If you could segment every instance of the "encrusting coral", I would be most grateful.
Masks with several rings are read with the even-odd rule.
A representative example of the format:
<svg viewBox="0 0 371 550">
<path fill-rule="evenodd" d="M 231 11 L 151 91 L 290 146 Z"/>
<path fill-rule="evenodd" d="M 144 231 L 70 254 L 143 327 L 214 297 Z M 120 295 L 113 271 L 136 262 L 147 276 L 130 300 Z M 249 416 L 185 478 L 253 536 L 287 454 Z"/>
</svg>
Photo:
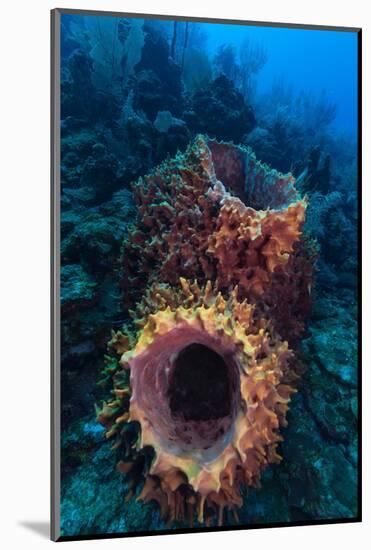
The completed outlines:
<svg viewBox="0 0 371 550">
<path fill-rule="evenodd" d="M 112 336 L 101 385 L 111 388 L 111 397 L 98 411 L 98 419 L 106 428 L 106 436 L 113 439 L 120 454 L 118 468 L 130 481 L 130 497 L 136 494 L 144 501 L 157 500 L 163 517 L 170 521 L 179 520 L 223 523 L 226 509 L 235 514 L 243 502 L 243 489 L 249 486 L 259 487 L 261 471 L 269 464 L 281 460 L 276 447 L 281 440 L 279 428 L 286 425 L 286 411 L 302 368 L 295 349 L 304 328 L 304 321 L 309 307 L 315 252 L 312 244 L 301 238 L 307 203 L 298 193 L 291 175 L 284 176 L 257 162 L 251 150 L 231 144 L 219 143 L 199 136 L 185 153 L 165 162 L 133 187 L 138 206 L 138 223 L 130 232 L 123 248 L 123 285 L 126 303 L 132 304 L 131 321 Z"/>
</svg>

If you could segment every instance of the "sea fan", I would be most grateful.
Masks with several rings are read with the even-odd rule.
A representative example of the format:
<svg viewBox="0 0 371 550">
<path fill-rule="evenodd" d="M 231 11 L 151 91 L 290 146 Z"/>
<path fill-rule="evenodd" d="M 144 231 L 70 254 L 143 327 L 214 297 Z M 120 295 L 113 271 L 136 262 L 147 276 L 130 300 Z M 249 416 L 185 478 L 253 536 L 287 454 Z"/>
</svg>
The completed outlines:
<svg viewBox="0 0 371 550">
<path fill-rule="evenodd" d="M 143 20 L 132 20 L 128 33 L 124 40 L 120 33 L 120 19 L 112 17 L 85 17 L 85 26 L 88 31 L 90 50 L 90 54 L 93 60 L 94 73 L 93 76 L 93 82 L 97 88 L 104 91 L 111 90 L 116 87 L 120 90 L 120 88 L 130 75 L 135 65 L 140 61 L 142 48 L 144 43 Z"/>
</svg>

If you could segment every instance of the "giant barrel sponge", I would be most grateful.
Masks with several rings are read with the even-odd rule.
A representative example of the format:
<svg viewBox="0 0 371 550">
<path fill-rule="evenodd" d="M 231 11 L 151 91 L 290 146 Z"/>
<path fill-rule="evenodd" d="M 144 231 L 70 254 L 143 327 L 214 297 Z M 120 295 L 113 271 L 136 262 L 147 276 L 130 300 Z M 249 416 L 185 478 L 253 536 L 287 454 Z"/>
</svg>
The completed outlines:
<svg viewBox="0 0 371 550">
<path fill-rule="evenodd" d="M 138 208 L 137 222 L 130 230 L 122 249 L 122 284 L 124 305 L 131 317 L 120 331 L 113 332 L 100 385 L 109 390 L 109 397 L 97 411 L 98 419 L 106 428 L 106 437 L 112 439 L 119 455 L 118 470 L 125 474 L 130 487 L 128 496 L 159 503 L 163 519 L 180 521 L 223 524 L 226 512 L 236 515 L 243 502 L 244 490 L 250 486 L 259 487 L 262 470 L 269 464 L 281 460 L 277 447 L 282 438 L 278 429 L 286 424 L 286 413 L 302 369 L 298 351 L 310 306 L 315 254 L 314 246 L 302 236 L 307 200 L 296 190 L 293 175 L 283 175 L 258 162 L 250 149 L 198 136 L 186 152 L 166 161 L 133 186 Z"/>
</svg>

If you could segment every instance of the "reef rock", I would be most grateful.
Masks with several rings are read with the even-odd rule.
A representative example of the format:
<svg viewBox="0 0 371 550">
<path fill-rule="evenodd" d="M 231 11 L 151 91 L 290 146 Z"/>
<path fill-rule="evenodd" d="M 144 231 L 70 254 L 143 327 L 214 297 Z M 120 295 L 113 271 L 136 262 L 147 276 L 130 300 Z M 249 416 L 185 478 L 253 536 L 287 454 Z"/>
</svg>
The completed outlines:
<svg viewBox="0 0 371 550">
<path fill-rule="evenodd" d="M 150 26 L 145 26 L 146 34 L 140 62 L 136 64 L 134 74 L 131 81 L 134 93 L 134 106 L 137 111 L 143 110 L 152 122 L 155 119 L 158 111 L 169 109 L 174 115 L 180 115 L 183 103 L 182 92 L 181 69 L 170 57 L 169 46 L 165 38 L 155 33 Z"/>
<path fill-rule="evenodd" d="M 242 137 L 253 129 L 256 123 L 255 116 L 252 107 L 246 104 L 243 96 L 234 86 L 232 81 L 228 79 L 225 75 L 221 75 L 193 95 L 190 110 L 183 116 L 191 129 L 196 132 L 206 132 L 217 139 L 223 139 L 232 140 L 237 143 L 241 141 Z"/>
</svg>

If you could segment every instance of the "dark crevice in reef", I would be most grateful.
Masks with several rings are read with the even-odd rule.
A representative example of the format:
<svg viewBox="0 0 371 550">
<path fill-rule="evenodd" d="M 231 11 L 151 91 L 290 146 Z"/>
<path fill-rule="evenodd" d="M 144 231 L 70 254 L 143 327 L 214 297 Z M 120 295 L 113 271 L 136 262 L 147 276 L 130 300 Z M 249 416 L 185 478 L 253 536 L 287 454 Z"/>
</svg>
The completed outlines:
<svg viewBox="0 0 371 550">
<path fill-rule="evenodd" d="M 231 413 L 230 384 L 227 366 L 223 358 L 213 350 L 201 344 L 191 344 L 182 350 L 176 359 L 168 390 L 170 408 L 174 417 L 181 417 L 186 421 L 202 421 L 223 418 Z"/>
</svg>

